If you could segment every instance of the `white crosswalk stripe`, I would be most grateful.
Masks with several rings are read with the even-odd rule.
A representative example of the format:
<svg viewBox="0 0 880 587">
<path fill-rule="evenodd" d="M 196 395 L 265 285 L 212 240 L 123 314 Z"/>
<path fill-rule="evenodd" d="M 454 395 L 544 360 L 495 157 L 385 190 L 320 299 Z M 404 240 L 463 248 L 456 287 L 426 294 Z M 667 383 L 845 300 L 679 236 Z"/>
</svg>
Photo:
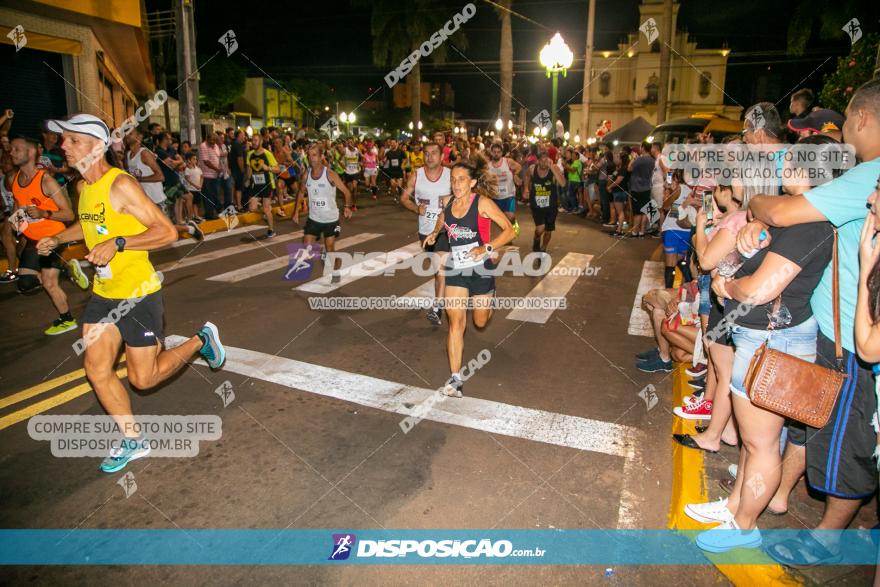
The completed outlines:
<svg viewBox="0 0 880 587">
<path fill-rule="evenodd" d="M 379 258 L 367 259 L 353 264 L 340 270 L 340 279 L 338 283 L 331 283 L 332 275 L 327 275 L 295 288 L 296 290 L 312 293 L 326 294 L 367 276 L 380 274 L 387 269 L 418 254 L 422 249 L 421 244 L 417 241 L 383 255 Z"/>
<path fill-rule="evenodd" d="M 267 254 L 275 254 L 267 248 L 281 243 L 302 238 L 304 231 L 297 231 L 293 233 L 277 236 L 272 239 L 262 239 L 197 255 L 187 256 L 179 260 L 167 262 L 156 267 L 156 270 L 164 273 L 219 259 L 236 254 L 262 249 L 269 251 Z M 282 256 L 285 260 L 287 256 L 285 251 Z"/>
<path fill-rule="evenodd" d="M 627 331 L 629 335 L 642 336 L 648 336 L 652 337 L 654 335 L 650 316 L 642 308 L 642 299 L 645 293 L 664 286 L 664 265 L 662 262 L 650 261 L 645 261 L 636 294 Z"/>
<path fill-rule="evenodd" d="M 234 283 L 259 275 L 273 271 L 279 270 L 289 265 L 289 257 L 285 255 L 246 267 L 216 275 L 206 278 L 211 281 Z M 382 236 L 382 234 L 376 233 L 361 233 L 353 236 L 340 239 L 336 241 L 336 250 L 343 250 Z"/>
<path fill-rule="evenodd" d="M 584 271 L 592 260 L 593 255 L 569 252 L 562 259 L 527 295 L 526 298 L 547 298 L 564 297 L 574 285 L 578 278 L 578 270 Z M 548 308 L 535 308 L 533 309 L 515 309 L 507 315 L 507 319 L 517 320 L 545 324 L 555 310 Z"/>
<path fill-rule="evenodd" d="M 261 230 L 266 230 L 266 226 L 262 225 L 250 225 L 226 231 L 222 230 L 209 234 L 205 235 L 204 242 L 209 242 L 230 236 L 234 236 Z M 199 242 L 192 238 L 183 238 L 157 250 L 159 251 L 186 246 L 191 246 Z"/>
</svg>

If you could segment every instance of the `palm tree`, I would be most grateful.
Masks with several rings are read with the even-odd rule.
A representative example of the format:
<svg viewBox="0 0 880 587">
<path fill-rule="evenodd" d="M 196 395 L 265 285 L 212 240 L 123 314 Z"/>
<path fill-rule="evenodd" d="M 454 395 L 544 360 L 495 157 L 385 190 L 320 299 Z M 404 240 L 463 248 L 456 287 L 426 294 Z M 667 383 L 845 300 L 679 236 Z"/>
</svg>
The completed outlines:
<svg viewBox="0 0 880 587">
<path fill-rule="evenodd" d="M 501 89 L 499 105 L 499 117 L 503 120 L 510 119 L 511 107 L 513 72 L 513 50 L 511 26 L 511 9 L 512 0 L 499 0 L 498 5 L 495 9 L 501 22 L 500 61 L 500 69 Z M 506 124 L 502 131 L 506 138 L 508 131 Z"/>
<path fill-rule="evenodd" d="M 431 0 L 410 0 L 404 3 L 397 0 L 353 0 L 354 4 L 371 7 L 371 32 L 373 39 L 373 61 L 376 66 L 397 68 L 405 57 L 417 50 L 424 43 L 454 15 L 448 9 Z M 416 128 L 421 118 L 421 102 L 420 97 L 421 75 L 419 60 L 406 77 L 412 104 L 412 121 Z M 429 57 L 436 63 L 442 63 L 446 57 L 448 44 L 453 43 L 455 47 L 462 50 L 468 46 L 463 33 L 459 31 L 434 50 Z"/>
</svg>

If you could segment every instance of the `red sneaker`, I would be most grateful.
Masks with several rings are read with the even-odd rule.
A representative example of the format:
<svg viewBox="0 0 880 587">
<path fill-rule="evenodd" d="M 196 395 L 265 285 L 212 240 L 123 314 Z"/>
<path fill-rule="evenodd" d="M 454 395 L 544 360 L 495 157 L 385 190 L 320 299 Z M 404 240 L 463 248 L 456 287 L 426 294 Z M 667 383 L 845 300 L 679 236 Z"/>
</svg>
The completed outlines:
<svg viewBox="0 0 880 587">
<path fill-rule="evenodd" d="M 675 415 L 684 419 L 697 420 L 711 419 L 713 402 L 710 400 L 701 400 L 703 401 L 694 402 L 681 407 L 675 407 L 673 411 Z"/>
<path fill-rule="evenodd" d="M 707 364 L 703 363 L 700 363 L 695 366 L 690 367 L 685 370 L 686 374 L 692 377 L 697 378 L 702 376 L 706 374 L 707 368 Z"/>
</svg>

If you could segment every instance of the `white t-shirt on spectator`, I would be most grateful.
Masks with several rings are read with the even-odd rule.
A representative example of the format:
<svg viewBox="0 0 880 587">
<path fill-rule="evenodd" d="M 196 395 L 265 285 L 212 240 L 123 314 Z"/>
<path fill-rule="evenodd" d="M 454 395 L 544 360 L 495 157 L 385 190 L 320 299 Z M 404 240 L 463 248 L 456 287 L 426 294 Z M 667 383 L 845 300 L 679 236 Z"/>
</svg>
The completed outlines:
<svg viewBox="0 0 880 587">
<path fill-rule="evenodd" d="M 199 191 L 199 187 L 202 183 L 202 178 L 203 174 L 201 169 L 198 167 L 187 167 L 184 171 L 182 180 L 184 186 L 187 191 Z"/>
<path fill-rule="evenodd" d="M 696 220 L 696 210 L 690 207 L 686 210 L 682 210 L 682 204 L 690 194 L 690 188 L 685 185 L 681 185 L 680 196 L 674 202 L 661 227 L 661 233 L 670 230 L 689 231 L 679 226 L 677 222 L 680 217 L 687 217 L 694 225 Z M 690 218 L 690 210 L 694 212 L 692 221 Z"/>
</svg>

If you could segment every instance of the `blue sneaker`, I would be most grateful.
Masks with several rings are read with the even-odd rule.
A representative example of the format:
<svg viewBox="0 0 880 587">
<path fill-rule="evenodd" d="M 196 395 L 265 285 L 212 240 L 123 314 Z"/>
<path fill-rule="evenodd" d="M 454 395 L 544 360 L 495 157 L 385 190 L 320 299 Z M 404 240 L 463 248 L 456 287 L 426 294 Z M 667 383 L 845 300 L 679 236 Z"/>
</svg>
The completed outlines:
<svg viewBox="0 0 880 587">
<path fill-rule="evenodd" d="M 705 551 L 715 553 L 721 553 L 738 548 L 759 548 L 762 543 L 762 537 L 758 528 L 748 531 L 742 531 L 736 524 L 735 520 L 730 520 L 714 528 L 701 533 L 696 537 L 696 546 Z"/>
<path fill-rule="evenodd" d="M 126 438 L 121 441 L 120 447 L 112 449 L 110 455 L 101 462 L 100 469 L 104 472 L 109 473 L 113 473 L 122 469 L 131 461 L 144 457 L 150 454 L 151 450 L 147 441 L 145 438 L 133 439 Z"/>
<path fill-rule="evenodd" d="M 204 358 L 212 369 L 219 369 L 225 361 L 226 355 L 225 350 L 219 338 L 219 332 L 216 326 L 212 322 L 207 322 L 200 329 L 197 334 L 204 344 L 199 351 L 200 355 Z"/>
<path fill-rule="evenodd" d="M 655 358 L 641 361 L 637 361 L 636 366 L 640 371 L 651 373 L 656 372 L 671 372 L 673 369 L 673 365 L 672 361 L 664 361 L 658 356 Z"/>
<path fill-rule="evenodd" d="M 651 350 L 639 353 L 635 355 L 637 359 L 641 361 L 645 361 L 654 359 L 659 358 L 660 354 L 659 348 L 655 348 Z"/>
</svg>

